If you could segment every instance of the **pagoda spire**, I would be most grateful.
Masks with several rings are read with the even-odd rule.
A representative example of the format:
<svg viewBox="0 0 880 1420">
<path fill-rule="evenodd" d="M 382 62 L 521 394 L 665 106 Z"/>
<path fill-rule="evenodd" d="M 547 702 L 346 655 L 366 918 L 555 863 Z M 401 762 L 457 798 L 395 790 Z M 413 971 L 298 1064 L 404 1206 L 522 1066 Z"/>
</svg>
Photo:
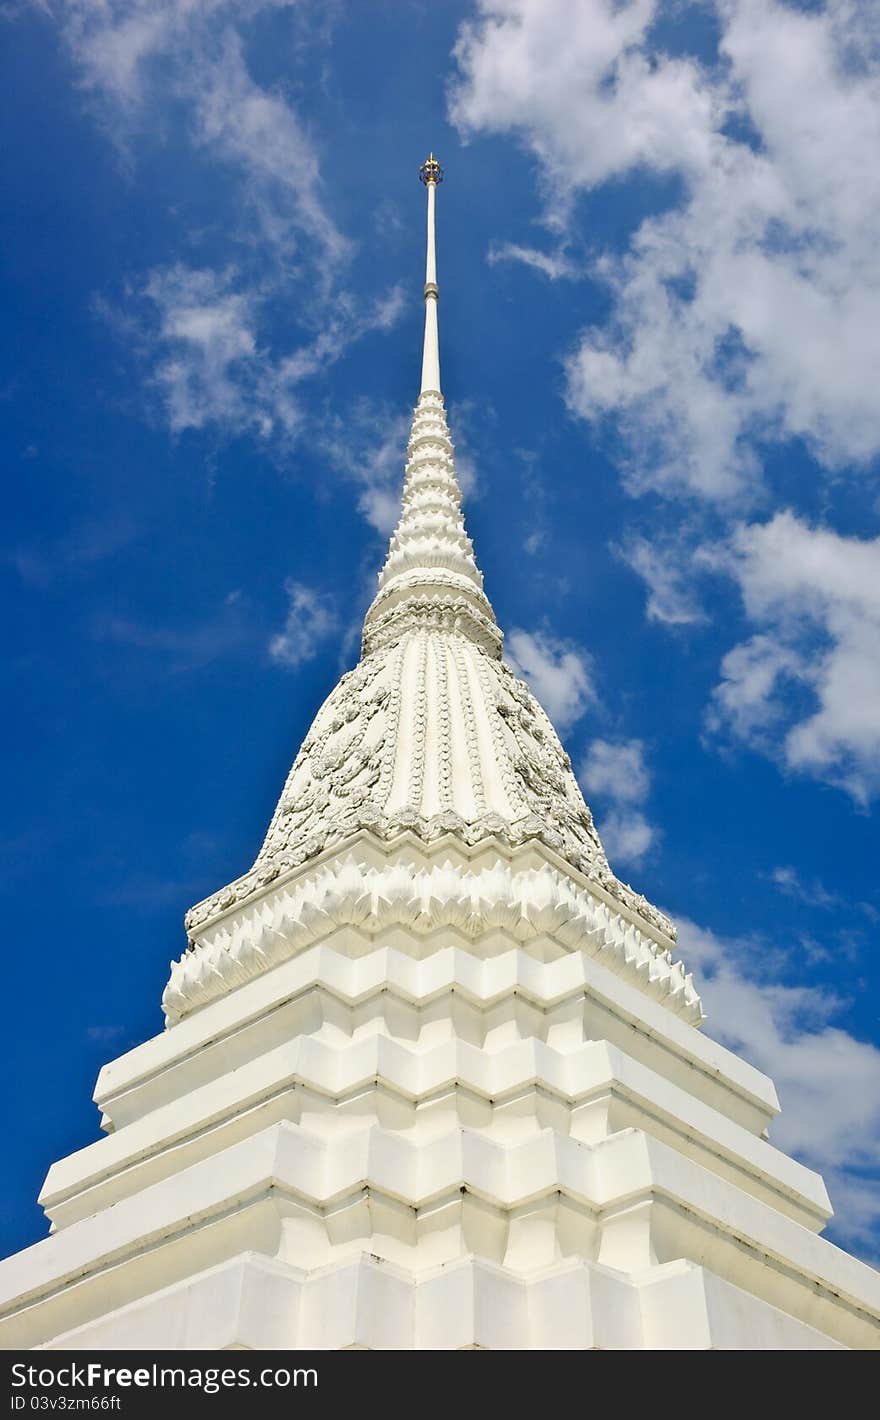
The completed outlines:
<svg viewBox="0 0 880 1420">
<path fill-rule="evenodd" d="M 399 518 L 364 623 L 361 662 L 343 677 L 318 714 L 297 755 L 253 869 L 214 898 L 196 905 L 187 919 L 193 941 L 219 914 L 331 846 L 365 830 L 382 841 L 408 829 L 426 842 L 449 833 L 468 846 L 498 838 L 512 848 L 537 839 L 590 879 L 609 904 L 619 904 L 630 924 L 653 935 L 644 961 L 689 1018 L 700 1019 L 700 1002 L 680 967 L 666 958 L 675 934 L 670 920 L 614 877 L 566 754 L 550 722 L 532 694 L 502 661 L 502 638 L 464 524 L 461 495 L 439 376 L 434 205 L 443 170 L 432 153 L 418 170 L 427 190 L 427 255 L 422 383 L 412 418 Z M 176 966 L 165 1004 L 175 1019 L 224 987 L 209 958 L 187 953 Z"/>
<path fill-rule="evenodd" d="M 398 639 L 403 632 L 415 626 L 445 627 L 469 638 L 495 658 L 500 658 L 502 639 L 463 520 L 462 499 L 440 383 L 435 222 L 436 189 L 443 178 L 442 168 L 432 152 L 418 171 L 427 191 L 427 232 L 424 337 L 420 393 L 413 416 L 408 447 L 400 519 L 390 541 L 388 555 L 379 576 L 379 590 L 364 620 L 363 652 L 366 656 Z"/>
<path fill-rule="evenodd" d="M 427 234 L 426 273 L 424 293 L 425 303 L 425 324 L 423 350 L 421 393 L 441 392 L 439 356 L 438 307 L 439 294 L 436 270 L 435 217 L 435 202 L 436 188 L 443 179 L 443 169 L 432 153 L 419 169 L 419 175 L 427 190 Z"/>
</svg>

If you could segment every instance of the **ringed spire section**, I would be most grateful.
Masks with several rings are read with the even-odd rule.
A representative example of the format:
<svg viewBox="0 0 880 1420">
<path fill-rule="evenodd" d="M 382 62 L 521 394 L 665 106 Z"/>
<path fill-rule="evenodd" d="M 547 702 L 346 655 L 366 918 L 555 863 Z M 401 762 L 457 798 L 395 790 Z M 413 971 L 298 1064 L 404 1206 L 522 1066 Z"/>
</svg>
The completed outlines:
<svg viewBox="0 0 880 1420">
<path fill-rule="evenodd" d="M 364 620 L 363 649 L 365 657 L 399 640 L 406 630 L 429 627 L 456 632 L 471 640 L 497 660 L 500 656 L 503 637 L 483 587 L 483 579 L 464 525 L 461 492 L 441 388 L 439 353 L 438 302 L 435 221 L 436 190 L 443 178 L 443 169 L 432 153 L 418 171 L 427 193 L 426 280 L 424 290 L 424 330 L 421 388 L 410 431 L 400 517 L 379 577 L 379 590 Z"/>
</svg>

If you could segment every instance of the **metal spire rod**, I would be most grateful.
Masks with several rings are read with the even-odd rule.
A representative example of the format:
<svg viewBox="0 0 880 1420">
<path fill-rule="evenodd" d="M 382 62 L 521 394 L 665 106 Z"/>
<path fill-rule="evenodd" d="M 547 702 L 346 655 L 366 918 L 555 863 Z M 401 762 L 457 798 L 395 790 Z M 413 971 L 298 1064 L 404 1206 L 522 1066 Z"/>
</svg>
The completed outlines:
<svg viewBox="0 0 880 1420">
<path fill-rule="evenodd" d="M 443 169 L 431 153 L 419 170 L 420 178 L 427 188 L 427 247 L 425 297 L 425 321 L 421 389 L 422 394 L 428 391 L 440 393 L 439 342 L 438 327 L 438 299 L 439 295 L 436 276 L 435 225 L 435 199 L 436 187 L 443 179 Z"/>
</svg>

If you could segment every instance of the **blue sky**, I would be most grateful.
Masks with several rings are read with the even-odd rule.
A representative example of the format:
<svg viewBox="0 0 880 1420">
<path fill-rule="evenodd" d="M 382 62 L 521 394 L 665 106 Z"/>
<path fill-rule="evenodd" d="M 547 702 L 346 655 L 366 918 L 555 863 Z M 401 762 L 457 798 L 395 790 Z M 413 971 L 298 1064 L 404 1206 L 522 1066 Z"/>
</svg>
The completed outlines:
<svg viewBox="0 0 880 1420">
<path fill-rule="evenodd" d="M 439 199 L 442 368 L 477 555 L 510 651 L 562 731 L 617 872 L 674 915 L 717 1036 L 775 1077 L 784 1109 L 773 1140 L 824 1172 L 838 1211 L 831 1236 L 868 1258 L 880 1255 L 877 796 L 880 789 L 880 267 L 875 246 L 880 210 L 880 15 L 875 4 L 517 0 L 445 5 L 264 0 L 81 0 L 7 4 L 1 6 L 3 364 L 0 379 L 7 492 L 1 573 L 7 610 L 5 851 L 7 1158 L 0 1214 L 5 1252 L 45 1235 L 34 1200 L 49 1162 L 97 1136 L 91 1091 L 100 1063 L 161 1029 L 159 1000 L 188 906 L 250 866 L 289 765 L 319 703 L 352 660 L 400 490 L 406 426 L 418 386 L 424 196 L 415 172 L 430 146 L 448 169 Z"/>
</svg>

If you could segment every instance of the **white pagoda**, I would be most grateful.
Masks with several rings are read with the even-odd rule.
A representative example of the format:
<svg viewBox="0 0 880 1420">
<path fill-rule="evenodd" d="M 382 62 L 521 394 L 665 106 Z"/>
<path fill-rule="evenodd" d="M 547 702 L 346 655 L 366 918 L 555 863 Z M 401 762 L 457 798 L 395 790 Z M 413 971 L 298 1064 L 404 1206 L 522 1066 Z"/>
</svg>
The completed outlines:
<svg viewBox="0 0 880 1420">
<path fill-rule="evenodd" d="M 532 693 L 502 661 L 502 638 L 466 533 L 439 374 L 434 205 L 442 171 L 432 155 L 421 169 L 429 203 L 424 353 L 399 520 L 364 627 L 361 659 L 323 704 L 297 755 L 253 869 L 188 912 L 188 944 L 163 993 L 168 1029 L 103 1068 L 94 1094 L 107 1136 L 51 1166 L 41 1197 L 52 1235 L 0 1264 L 0 1346 L 5 1348 L 738 1349 L 862 1349 L 880 1346 L 880 1274 L 819 1236 L 832 1212 L 821 1178 L 771 1145 L 767 1132 L 780 1106 L 771 1080 L 701 1033 L 701 1000 L 675 952 L 674 925 L 612 872 L 558 736 Z"/>
</svg>

